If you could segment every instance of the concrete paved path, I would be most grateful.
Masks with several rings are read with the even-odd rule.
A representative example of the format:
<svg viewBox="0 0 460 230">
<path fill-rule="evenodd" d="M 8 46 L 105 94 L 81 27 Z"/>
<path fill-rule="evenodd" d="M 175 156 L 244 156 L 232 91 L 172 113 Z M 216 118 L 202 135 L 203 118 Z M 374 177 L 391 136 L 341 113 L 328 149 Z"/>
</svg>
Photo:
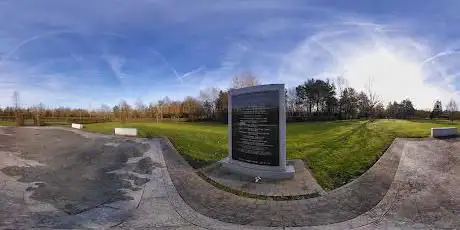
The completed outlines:
<svg viewBox="0 0 460 230">
<path fill-rule="evenodd" d="M 79 213 L 71 214 L 63 206 L 33 199 L 31 192 L 43 189 L 48 185 L 63 183 L 62 181 L 49 180 L 41 181 L 43 174 L 36 174 L 36 181 L 29 177 L 8 175 L 4 169 L 13 166 L 18 166 L 34 169 L 51 167 L 51 162 L 41 158 L 32 158 L 21 152 L 20 138 L 15 130 L 0 128 L 0 156 L 2 160 L 0 167 L 0 228 L 28 229 L 32 227 L 47 228 L 105 228 L 128 229 L 343 229 L 356 228 L 360 229 L 429 228 L 460 228 L 460 140 L 439 140 L 429 139 L 413 140 L 397 139 L 393 145 L 369 171 L 353 182 L 343 187 L 316 198 L 291 201 L 268 201 L 245 198 L 224 192 L 203 181 L 177 154 L 165 140 L 160 138 L 152 139 L 133 138 L 127 139 L 63 129 L 53 129 L 61 135 L 77 134 L 75 138 L 83 137 L 87 140 L 94 140 L 94 146 L 105 146 L 102 152 L 109 151 L 119 152 L 109 147 L 123 145 L 127 140 L 136 142 L 141 150 L 143 145 L 148 145 L 140 155 L 136 153 L 114 169 L 103 174 L 86 175 L 90 179 L 113 173 L 123 175 L 122 179 L 131 182 L 123 194 L 133 199 L 119 199 L 114 202 L 104 202 L 87 210 L 81 208 Z M 140 160 L 148 157 L 151 161 L 150 172 L 136 173 L 135 169 Z M 63 148 L 53 149 L 48 146 L 34 146 L 52 152 L 57 150 L 65 152 Z M 42 134 L 48 128 L 40 128 L 32 132 L 33 136 Z M 134 184 L 136 178 L 145 178 L 149 182 Z M 261 217 L 259 223 L 250 216 Z M 99 162 L 92 162 L 96 165 L 105 166 Z M 74 177 L 83 175 L 80 170 Z M 114 186 L 112 180 L 107 186 Z"/>
</svg>

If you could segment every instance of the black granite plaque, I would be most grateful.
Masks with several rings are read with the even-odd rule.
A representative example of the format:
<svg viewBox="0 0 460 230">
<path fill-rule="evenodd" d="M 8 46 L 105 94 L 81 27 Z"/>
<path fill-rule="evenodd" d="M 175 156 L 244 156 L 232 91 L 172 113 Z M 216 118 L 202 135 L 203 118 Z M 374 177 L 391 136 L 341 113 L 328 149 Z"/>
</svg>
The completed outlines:
<svg viewBox="0 0 460 230">
<path fill-rule="evenodd" d="M 232 159 L 244 162 L 261 165 L 272 166 L 280 166 L 279 115 L 279 91 L 270 91 L 254 92 L 236 95 L 232 95 L 231 100 L 232 112 L 231 116 L 232 122 Z"/>
</svg>

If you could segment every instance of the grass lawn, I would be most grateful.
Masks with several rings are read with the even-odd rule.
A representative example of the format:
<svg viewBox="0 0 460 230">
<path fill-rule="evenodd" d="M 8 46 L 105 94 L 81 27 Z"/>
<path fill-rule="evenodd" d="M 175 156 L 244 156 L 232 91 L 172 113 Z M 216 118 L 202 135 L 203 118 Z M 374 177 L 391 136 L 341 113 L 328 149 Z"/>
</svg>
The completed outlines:
<svg viewBox="0 0 460 230">
<path fill-rule="evenodd" d="M 334 189 L 346 183 L 360 175 L 373 165 L 378 158 L 391 143 L 395 137 L 425 137 L 430 135 L 430 128 L 444 126 L 455 126 L 460 128 L 459 122 L 453 124 L 447 121 L 438 120 L 434 121 L 421 121 L 389 120 L 383 119 L 372 122 L 364 121 L 341 121 L 298 123 L 287 123 L 287 159 L 303 159 L 312 170 L 317 181 L 326 189 Z M 169 137 L 176 147 L 192 166 L 198 168 L 227 157 L 227 125 L 218 123 L 130 123 L 122 125 L 116 122 L 89 124 L 85 126 L 87 131 L 111 134 L 114 127 L 131 127 L 138 128 L 140 136 L 146 137 L 163 136 Z"/>
<path fill-rule="evenodd" d="M 11 121 L 0 121 L 0 126 L 14 126 L 15 124 L 15 122 Z"/>
</svg>

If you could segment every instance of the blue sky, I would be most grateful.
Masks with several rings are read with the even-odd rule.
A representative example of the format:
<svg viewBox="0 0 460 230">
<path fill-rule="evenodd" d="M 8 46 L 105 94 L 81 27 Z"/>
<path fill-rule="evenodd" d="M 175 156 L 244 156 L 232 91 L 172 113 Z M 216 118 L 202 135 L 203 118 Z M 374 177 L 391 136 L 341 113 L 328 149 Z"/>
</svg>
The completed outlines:
<svg viewBox="0 0 460 230">
<path fill-rule="evenodd" d="M 435 100 L 440 99 L 446 104 L 452 98 L 460 102 L 460 13 L 460 1 L 408 0 L 369 1 L 251 0 L 241 1 L 231 0 L 131 0 L 68 1 L 52 0 L 32 1 L 0 0 L 0 106 L 12 105 L 11 93 L 16 89 L 21 95 L 21 103 L 25 106 L 43 103 L 51 107 L 64 106 L 98 108 L 102 103 L 113 105 L 123 98 L 133 104 L 138 98 L 147 103 L 154 102 L 165 96 L 175 99 L 183 99 L 186 95 L 198 96 L 200 90 L 210 87 L 228 88 L 234 75 L 244 71 L 250 71 L 258 76 L 263 83 L 285 83 L 287 87 L 292 87 L 312 77 L 323 79 L 344 76 L 348 85 L 363 91 L 371 81 L 373 89 L 385 102 L 410 98 L 418 108 L 431 108 Z"/>
</svg>

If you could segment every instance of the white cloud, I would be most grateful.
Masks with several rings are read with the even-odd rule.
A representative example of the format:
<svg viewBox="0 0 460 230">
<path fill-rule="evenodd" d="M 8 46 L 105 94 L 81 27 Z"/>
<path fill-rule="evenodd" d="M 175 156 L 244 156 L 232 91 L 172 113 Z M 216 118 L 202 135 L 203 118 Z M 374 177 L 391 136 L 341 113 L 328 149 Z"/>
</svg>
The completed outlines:
<svg viewBox="0 0 460 230">
<path fill-rule="evenodd" d="M 124 54 L 121 48 L 119 53 L 104 56 L 108 65 L 125 91 L 136 91 L 137 85 L 145 82 L 138 76 L 156 73 L 163 78 L 178 80 L 181 84 L 169 86 L 168 90 L 158 89 L 145 97 L 152 98 L 176 94 L 178 98 L 186 94 L 191 95 L 197 94 L 198 90 L 212 86 L 229 88 L 232 76 L 240 71 L 249 70 L 262 77 L 264 83 L 285 82 L 289 88 L 311 77 L 330 78 L 343 75 L 352 87 L 363 89 L 371 76 L 374 80 L 374 89 L 387 101 L 411 98 L 417 107 L 430 108 L 435 99 L 447 101 L 452 97 L 460 101 L 459 90 L 460 41 L 451 41 L 447 44 L 432 44 L 429 37 L 424 40 L 409 33 L 412 25 L 398 19 L 394 24 L 385 24 L 350 16 L 336 10 L 316 7 L 312 4 L 298 4 L 305 2 L 293 0 L 281 1 L 273 0 L 235 1 L 227 0 L 210 3 L 206 1 L 139 1 L 133 2 L 117 1 L 118 7 L 113 7 L 113 1 L 101 1 L 93 2 L 84 1 L 42 1 L 38 3 L 24 3 L 13 1 L 0 2 L 0 94 L 0 103 L 8 104 L 13 89 L 25 90 L 23 97 L 35 104 L 37 100 L 52 100 L 55 96 L 69 99 L 84 98 L 84 93 L 78 95 L 68 90 L 68 82 L 63 81 L 64 73 L 43 73 L 38 65 L 34 67 L 26 65 L 9 69 L 7 62 L 15 59 L 16 50 L 24 49 L 26 44 L 43 38 L 64 33 L 77 34 L 82 38 L 86 34 L 102 33 L 112 36 L 127 39 L 130 32 L 138 32 L 146 28 L 168 28 L 165 34 L 158 35 L 160 44 L 169 37 L 166 33 L 180 29 L 182 34 L 196 36 L 201 43 L 214 42 L 221 38 L 213 30 L 228 31 L 224 36 L 234 40 L 230 46 L 219 44 L 215 47 L 206 47 L 227 51 L 224 56 L 206 57 L 210 59 L 218 59 L 219 66 L 210 69 L 210 60 L 199 60 L 197 65 L 190 69 L 182 68 L 167 60 L 164 56 L 155 50 L 150 50 L 155 57 L 148 68 L 129 68 L 129 54 Z M 83 62 L 77 48 L 70 56 L 77 62 Z M 36 75 L 42 78 L 34 85 L 28 84 Z M 193 40 L 184 40 L 189 48 L 195 45 Z M 174 55 L 180 56 L 180 50 L 167 49 Z M 306 37 L 293 46 L 296 40 L 290 37 Z M 151 40 L 151 45 L 157 47 L 155 41 Z M 128 76 L 133 84 L 126 83 Z M 118 33 L 125 31 L 126 35 Z"/>
<path fill-rule="evenodd" d="M 357 54 L 357 57 L 352 57 L 344 60 L 343 67 L 345 71 L 344 78 L 353 86 L 360 90 L 364 90 L 369 80 L 373 81 L 373 87 L 375 92 L 383 98 L 385 102 L 394 101 L 400 101 L 406 98 L 410 98 L 417 107 L 422 108 L 430 108 L 433 104 L 435 100 L 440 99 L 443 101 L 448 101 L 449 97 L 454 95 L 454 91 L 447 90 L 440 85 L 428 84 L 425 80 L 425 75 L 420 67 L 419 63 L 408 60 L 383 47 L 379 47 L 372 51 L 362 54 Z"/>
<path fill-rule="evenodd" d="M 322 78 L 334 78 L 342 75 L 348 82 L 350 86 L 360 90 L 364 90 L 370 78 L 374 81 L 374 89 L 386 103 L 393 100 L 400 101 L 409 97 L 418 108 L 430 109 L 435 100 L 448 101 L 451 97 L 460 101 L 459 90 L 452 85 L 460 80 L 459 76 L 460 72 L 458 67 L 449 74 L 443 70 L 447 69 L 448 62 L 437 62 L 436 66 L 428 66 L 425 62 L 437 59 L 440 55 L 435 55 L 430 58 L 433 52 L 429 45 L 418 41 L 414 38 L 397 30 L 391 30 L 391 26 L 364 22 L 360 23 L 355 22 L 351 24 L 347 23 L 339 28 L 326 29 L 307 38 L 284 57 L 278 73 L 279 78 L 283 80 L 289 85 L 293 86 L 311 77 Z M 452 54 L 452 50 L 440 53 L 443 55 Z M 454 61 L 458 66 L 460 61 Z M 434 72 L 436 77 L 432 80 Z M 387 31 L 381 28 L 387 28 Z"/>
</svg>

